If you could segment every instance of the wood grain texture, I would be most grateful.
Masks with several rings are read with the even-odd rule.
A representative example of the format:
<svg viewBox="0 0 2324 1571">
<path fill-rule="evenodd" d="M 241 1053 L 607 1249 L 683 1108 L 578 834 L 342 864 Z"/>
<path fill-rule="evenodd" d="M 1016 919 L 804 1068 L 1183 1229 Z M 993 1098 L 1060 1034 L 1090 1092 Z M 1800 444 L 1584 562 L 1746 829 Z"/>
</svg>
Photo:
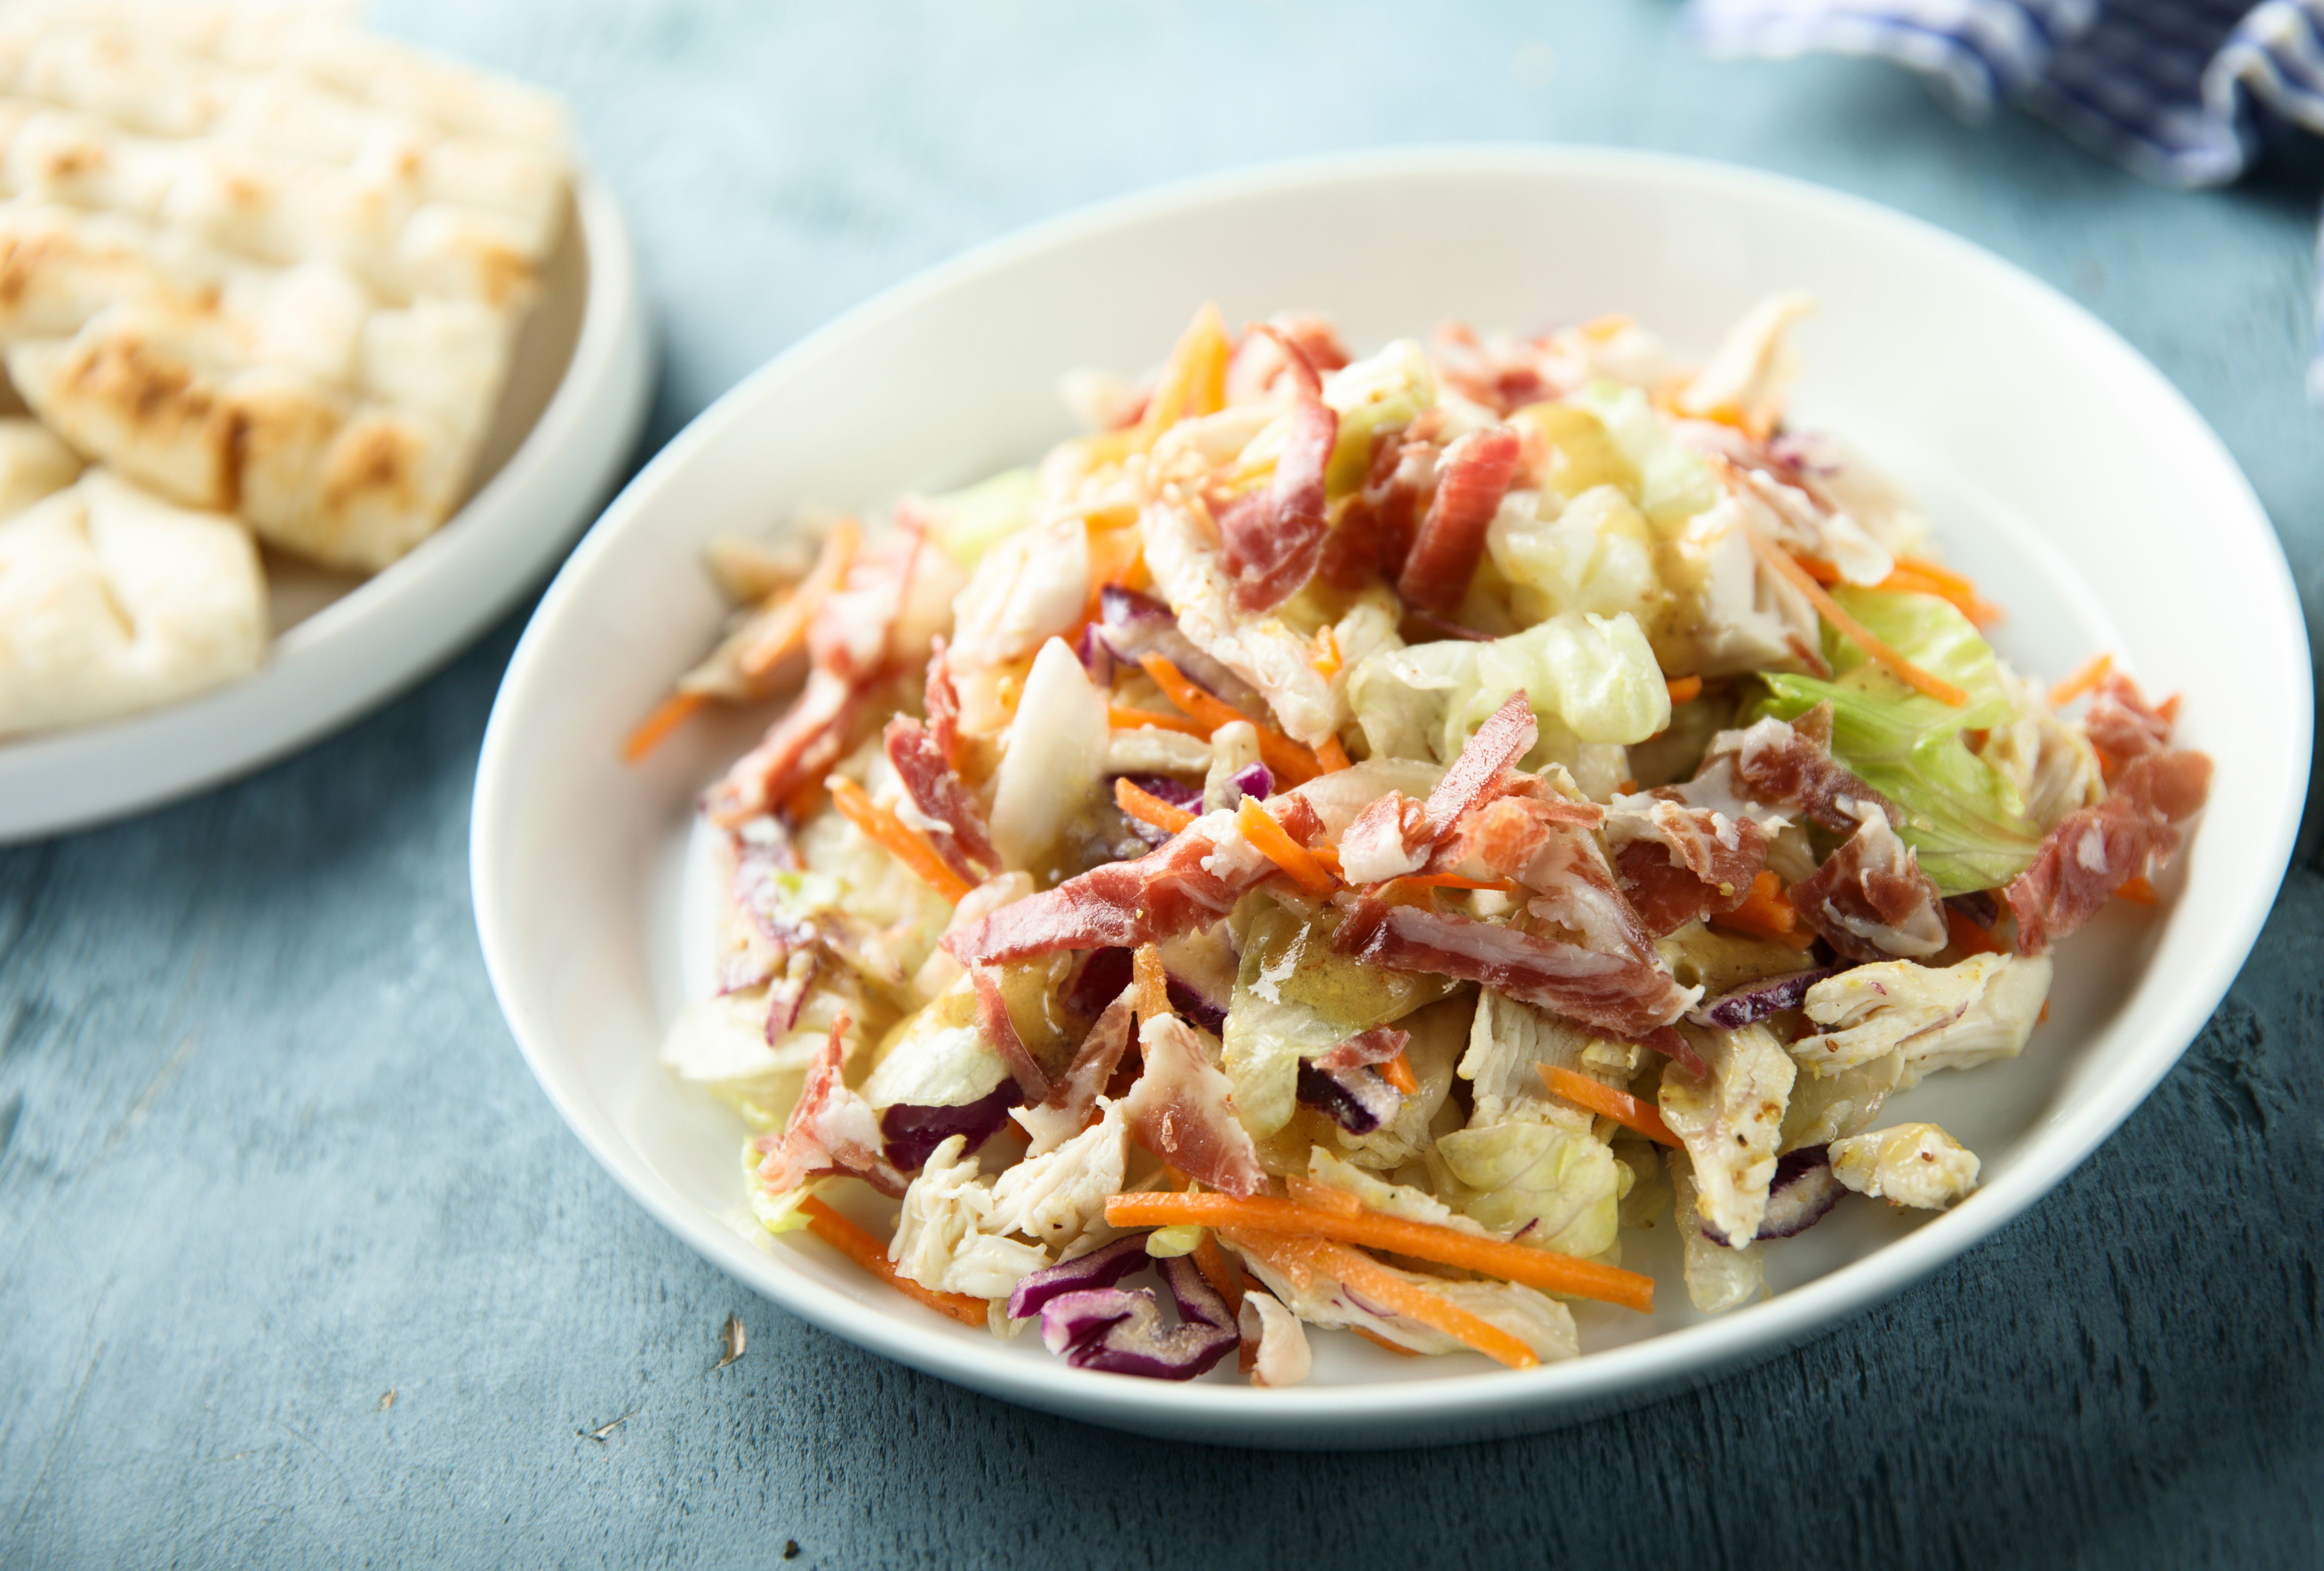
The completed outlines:
<svg viewBox="0 0 2324 1571">
<path fill-rule="evenodd" d="M 334 739 L 244 782 L 126 825 L 0 853 L 0 1565 L 774 1564 L 955 1567 L 1499 1564 L 2057 1566 L 2313 1565 L 2324 1557 L 2324 1299 L 2316 1243 L 2324 1166 L 2324 879 L 2311 832 L 2253 963 L 2181 1066 L 2089 1165 L 1995 1240 L 1901 1298 L 1798 1352 L 1686 1397 L 1545 1438 L 1406 1455 L 1313 1457 L 1159 1446 L 1013 1409 L 872 1359 L 749 1297 L 681 1248 L 599 1172 L 533 1086 L 491 1002 L 468 913 L 465 828 L 477 744 L 517 621 L 420 688 Z M 1020 223 L 1148 181 L 1260 159 L 1394 141 L 1560 137 L 1692 151 L 1799 174 L 1903 207 L 1990 246 L 2083 300 L 2163 366 L 2221 431 L 2279 522 L 2317 625 L 2324 511 L 2316 414 L 2301 401 L 2315 195 L 2284 185 L 2186 195 L 2149 189 L 2015 117 L 1965 128 L 1889 69 L 1855 62 L 1716 65 L 1689 56 L 1663 0 L 1476 5 L 1454 26 L 1395 5 L 1024 0 L 862 7 L 757 0 L 643 7 L 612 0 L 400 0 L 381 9 L 389 27 L 568 92 L 590 149 L 630 208 L 668 347 L 658 437 L 803 330 L 910 270 Z M 715 1372 L 730 1310 L 749 1324 L 747 1355 Z"/>
</svg>

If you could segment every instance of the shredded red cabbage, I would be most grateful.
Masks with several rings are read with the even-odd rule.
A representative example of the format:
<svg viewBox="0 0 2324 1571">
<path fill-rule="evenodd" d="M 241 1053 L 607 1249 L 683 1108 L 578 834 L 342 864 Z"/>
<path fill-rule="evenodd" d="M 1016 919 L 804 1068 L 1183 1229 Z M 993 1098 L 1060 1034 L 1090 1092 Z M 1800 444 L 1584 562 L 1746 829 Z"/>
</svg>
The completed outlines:
<svg viewBox="0 0 2324 1571">
<path fill-rule="evenodd" d="M 1840 966 L 1821 966 L 1748 984 L 1692 1011 L 1688 1018 L 1700 1025 L 1729 1030 L 1759 1022 L 1787 1011 L 1801 1007 L 1809 990 L 1817 983 L 1838 974 Z"/>
<path fill-rule="evenodd" d="M 1113 1286 L 1124 1277 L 1149 1263 L 1145 1250 L 1145 1234 L 1141 1232 L 1124 1237 L 1091 1252 L 1030 1273 L 1019 1280 L 1010 1297 L 1010 1316 L 1023 1319 L 1038 1313 L 1052 1300 L 1065 1294 Z"/>
<path fill-rule="evenodd" d="M 1239 1334 L 1226 1319 L 1224 1303 L 1203 1283 L 1201 1297 L 1179 1297 L 1179 1282 L 1189 1277 L 1199 1282 L 1199 1274 L 1185 1261 L 1163 1261 L 1165 1281 L 1178 1305 L 1182 1319 L 1176 1326 L 1165 1326 L 1159 1301 L 1151 1289 L 1103 1288 L 1066 1292 L 1050 1299 L 1041 1311 L 1043 1344 L 1075 1367 L 1149 1378 L 1185 1381 L 1206 1372 L 1239 1345 Z"/>
<path fill-rule="evenodd" d="M 1008 1123 L 1008 1112 L 1023 1099 L 1014 1080 L 1005 1080 L 986 1096 L 967 1104 L 947 1106 L 928 1106 L 898 1104 L 886 1108 L 880 1116 L 883 1151 L 890 1163 L 903 1172 L 917 1172 L 939 1144 L 955 1133 L 965 1137 L 967 1152 L 973 1154 Z"/>
<path fill-rule="evenodd" d="M 1263 763 L 1253 763 L 1232 776 L 1232 783 L 1239 795 L 1228 806 L 1237 805 L 1241 797 L 1247 796 L 1263 800 L 1273 794 L 1275 787 L 1274 776 L 1270 769 Z"/>
<path fill-rule="evenodd" d="M 1167 1000 L 1174 1011 L 1190 1022 L 1214 1035 L 1222 1034 L 1227 1013 L 1226 1006 L 1205 998 L 1190 984 L 1174 975 L 1166 974 Z"/>
<path fill-rule="evenodd" d="M 1130 983 L 1133 972 L 1132 952 L 1124 947 L 1096 949 L 1088 955 L 1066 989 L 1064 1001 L 1076 1014 L 1094 1018 L 1111 1003 Z"/>
<path fill-rule="evenodd" d="M 1366 1135 L 1394 1118 L 1402 1106 L 1403 1095 L 1370 1066 L 1334 1070 L 1319 1067 L 1314 1061 L 1302 1058 L 1297 1068 L 1296 1096 L 1300 1103 L 1323 1112 L 1351 1135 Z"/>
<path fill-rule="evenodd" d="M 1757 1239 L 1763 1240 L 1792 1237 L 1812 1224 L 1835 1207 L 1844 1189 L 1829 1164 L 1828 1147 L 1821 1145 L 1798 1149 L 1779 1158 L 1771 1183 L 1767 1206 Z"/>
</svg>

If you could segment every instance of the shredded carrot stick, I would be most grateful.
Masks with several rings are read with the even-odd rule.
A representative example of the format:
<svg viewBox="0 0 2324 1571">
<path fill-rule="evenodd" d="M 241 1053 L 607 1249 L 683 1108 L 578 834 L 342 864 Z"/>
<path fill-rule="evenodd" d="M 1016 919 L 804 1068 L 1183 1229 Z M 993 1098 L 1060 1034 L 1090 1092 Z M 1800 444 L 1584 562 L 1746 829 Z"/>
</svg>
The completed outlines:
<svg viewBox="0 0 2324 1571">
<path fill-rule="evenodd" d="M 1237 809 L 1236 824 L 1244 837 L 1307 892 L 1319 896 L 1330 892 L 1337 882 L 1311 852 L 1296 843 L 1255 799 L 1246 796 Z"/>
<path fill-rule="evenodd" d="M 1414 1283 L 1353 1249 L 1321 1239 L 1266 1237 L 1237 1233 L 1230 1241 L 1288 1277 L 1326 1278 L 1342 1284 L 1373 1306 L 1391 1315 L 1427 1326 L 1512 1368 L 1536 1366 L 1540 1360 L 1525 1343 L 1455 1304 L 1446 1296 Z"/>
<path fill-rule="evenodd" d="M 988 1308 L 985 1300 L 962 1294 L 932 1290 L 903 1276 L 888 1259 L 886 1247 L 867 1232 L 816 1197 L 809 1197 L 802 1201 L 799 1208 L 809 1216 L 808 1229 L 892 1288 L 965 1325 L 981 1328 L 988 1326 Z"/>
<path fill-rule="evenodd" d="M 1360 1327 L 1351 1327 L 1354 1335 L 1399 1357 L 1408 1359 L 1422 1356 L 1415 1350 L 1402 1346 L 1370 1330 Z"/>
<path fill-rule="evenodd" d="M 2181 695 L 2173 693 L 2155 707 L 2155 713 L 2168 725 L 2174 725 L 2181 703 Z"/>
<path fill-rule="evenodd" d="M 1528 1246 L 1480 1238 L 1443 1227 L 1368 1212 L 1347 1218 L 1278 1197 L 1123 1193 L 1108 1197 L 1105 1215 L 1110 1225 L 1128 1228 L 1191 1224 L 1263 1234 L 1332 1239 L 1464 1268 L 1554 1292 L 1599 1299 L 1646 1312 L 1652 1308 L 1654 1280 L 1640 1274 Z"/>
<path fill-rule="evenodd" d="M 1378 1066 L 1378 1070 L 1383 1079 L 1403 1095 L 1409 1096 L 1418 1094 L 1419 1085 L 1406 1051 L 1400 1049 L 1394 1057 Z"/>
<path fill-rule="evenodd" d="M 1182 831 L 1194 822 L 1196 816 L 1157 797 L 1137 785 L 1126 777 L 1117 777 L 1115 788 L 1116 804 L 1124 814 L 1174 835 Z"/>
<path fill-rule="evenodd" d="M 646 717 L 625 739 L 621 751 L 624 762 L 634 765 L 710 701 L 706 693 L 680 690 L 670 695 Z"/>
<path fill-rule="evenodd" d="M 1186 679 L 1175 664 L 1159 654 L 1148 654 L 1139 663 L 1174 705 L 1205 728 L 1200 735 L 1207 735 L 1222 725 L 1251 718 Z M 1277 780 L 1287 785 L 1298 785 L 1314 778 L 1322 771 L 1314 753 L 1277 730 L 1255 722 L 1262 759 Z"/>
<path fill-rule="evenodd" d="M 1479 880 L 1458 874 L 1441 873 L 1425 873 L 1405 876 L 1397 881 L 1419 888 L 1443 888 L 1458 890 L 1489 891 L 1506 893 L 1516 893 L 1519 887 L 1513 880 Z"/>
<path fill-rule="evenodd" d="M 1926 559 L 1904 556 L 1896 559 L 1898 569 L 1932 584 L 1932 591 L 1954 604 L 1971 621 L 1981 625 L 2006 619 L 2005 609 L 1984 599 L 1970 578 Z"/>
<path fill-rule="evenodd" d="M 747 678 L 761 679 L 803 643 L 815 613 L 832 592 L 839 588 L 861 546 L 861 530 L 853 520 L 843 517 L 833 524 L 808 574 L 766 618 L 752 639 L 736 656 L 736 668 Z"/>
<path fill-rule="evenodd" d="M 1704 688 L 1701 676 L 1687 676 L 1665 681 L 1670 702 L 1674 706 L 1689 702 L 1699 697 Z"/>
<path fill-rule="evenodd" d="M 1157 947 L 1151 944 L 1137 946 L 1133 953 L 1133 1007 L 1141 1022 L 1167 1017 L 1172 1012 L 1167 994 L 1167 978 Z"/>
<path fill-rule="evenodd" d="M 2115 891 L 2116 897 L 2140 906 L 2153 906 L 2159 902 L 2159 894 L 2149 880 L 2142 875 L 2126 881 Z"/>
<path fill-rule="evenodd" d="M 826 794 L 822 781 L 809 778 L 800 781 L 783 799 L 779 805 L 781 812 L 792 826 L 803 825 L 820 810 Z"/>
<path fill-rule="evenodd" d="M 956 902 L 970 892 L 970 884 L 944 863 L 924 839 L 889 810 L 875 804 L 858 783 L 844 776 L 832 776 L 829 782 L 835 806 L 861 831 L 886 850 L 945 898 Z"/>
<path fill-rule="evenodd" d="M 1807 556 L 1794 558 L 1803 568 L 1820 583 L 1828 586 L 1842 582 L 1842 576 L 1837 565 L 1823 559 Z"/>
<path fill-rule="evenodd" d="M 1359 1197 L 1343 1189 L 1295 1174 L 1286 1177 L 1285 1182 L 1286 1190 L 1293 1201 L 1339 1215 L 1353 1216 L 1361 1215 L 1363 1207 Z"/>
<path fill-rule="evenodd" d="M 1148 727 L 1170 731 L 1207 740 L 1210 733 L 1197 722 L 1181 716 L 1109 705 L 1110 729 L 1123 730 Z"/>
<path fill-rule="evenodd" d="M 2003 609 L 1978 597 L 1967 579 L 1924 564 L 1906 565 L 1902 562 L 1875 587 L 1884 591 L 1923 594 L 1947 601 L 1973 624 L 1982 627 L 2005 619 Z"/>
<path fill-rule="evenodd" d="M 1314 651 L 1308 662 L 1312 669 L 1328 683 L 1342 668 L 1342 656 L 1337 642 L 1334 629 L 1328 624 L 1318 630 L 1313 642 Z"/>
<path fill-rule="evenodd" d="M 1683 1143 L 1669 1129 L 1655 1107 L 1628 1093 L 1565 1067 L 1537 1065 L 1548 1091 L 1632 1130 L 1656 1142 L 1674 1147 Z"/>
<path fill-rule="evenodd" d="M 1336 735 L 1328 737 L 1313 751 L 1322 772 L 1326 773 L 1336 772 L 1352 767 L 1352 762 Z"/>
<path fill-rule="evenodd" d="M 1205 1233 L 1191 1254 L 1197 1270 L 1227 1303 L 1230 1322 L 1238 1318 L 1245 1289 L 1244 1280 L 1240 1266 L 1221 1249 L 1213 1234 Z"/>
<path fill-rule="evenodd" d="M 1772 871 L 1763 869 L 1755 878 L 1750 891 L 1742 903 L 1731 911 L 1711 915 L 1709 921 L 1754 937 L 1773 939 L 1803 949 L 1813 942 L 1814 936 L 1800 920 L 1797 913 L 1784 895 L 1780 879 Z"/>
<path fill-rule="evenodd" d="M 2004 947 L 1993 936 L 1989 930 L 1951 906 L 1944 907 L 1949 938 L 1953 947 L 1971 954 L 2005 952 Z"/>
<path fill-rule="evenodd" d="M 1216 304 L 1206 303 L 1199 310 L 1174 347 L 1136 430 L 1135 446 L 1138 450 L 1147 450 L 1163 431 L 1181 420 L 1213 413 L 1224 404 L 1224 378 L 1231 349 Z"/>
<path fill-rule="evenodd" d="M 1746 525 L 1748 540 L 1765 564 L 1795 587 L 1827 622 L 1878 663 L 1921 693 L 1955 707 L 1967 705 L 1969 694 L 1920 669 L 1849 615 L 1799 563 Z"/>
<path fill-rule="evenodd" d="M 2048 701 L 2052 708 L 2062 707 L 2082 695 L 2095 689 L 2111 672 L 2113 662 L 2111 653 L 2103 652 L 2091 658 L 2049 690 Z"/>
<path fill-rule="evenodd" d="M 1120 583 L 1134 571 L 1142 556 L 1142 531 L 1091 518 L 1085 520 L 1090 560 L 1091 605 L 1087 620 L 1095 620 L 1102 610 L 1102 589 L 1107 586 Z M 1136 521 L 1134 513 L 1127 521 L 1133 526 Z"/>
<path fill-rule="evenodd" d="M 1344 874 L 1342 869 L 1338 847 L 1324 843 L 1309 848 L 1309 854 L 1335 878 L 1344 882 Z"/>
</svg>

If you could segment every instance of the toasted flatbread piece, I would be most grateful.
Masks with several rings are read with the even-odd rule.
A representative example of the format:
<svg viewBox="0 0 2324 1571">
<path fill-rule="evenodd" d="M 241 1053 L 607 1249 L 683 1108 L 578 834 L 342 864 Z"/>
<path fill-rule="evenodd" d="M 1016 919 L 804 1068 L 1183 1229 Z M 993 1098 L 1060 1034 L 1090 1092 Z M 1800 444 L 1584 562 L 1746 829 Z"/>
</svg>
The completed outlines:
<svg viewBox="0 0 2324 1571">
<path fill-rule="evenodd" d="M 570 208 L 563 113 L 549 97 L 365 36 L 337 14 L 309 8 L 88 0 L 0 0 L 0 347 L 19 393 L 40 418 L 84 455 L 185 506 L 239 513 L 271 543 L 335 568 L 377 570 L 437 528 L 459 504 L 503 387 L 517 328 Z"/>
<path fill-rule="evenodd" d="M 78 456 L 34 420 L 20 417 L 0 417 L 0 521 L 12 517 L 42 498 L 72 485 L 84 467 Z"/>
<path fill-rule="evenodd" d="M 267 645 L 266 595 L 256 549 L 249 531 L 231 518 L 179 509 L 100 470 L 0 522 L 0 735 L 94 723 L 173 701 L 249 674 L 262 663 Z"/>
<path fill-rule="evenodd" d="M 238 514 L 268 541 L 331 567 L 374 572 L 394 560 L 428 534 L 456 504 L 502 359 L 490 319 L 464 324 L 456 307 L 440 301 L 435 309 L 374 315 L 359 347 L 367 373 L 402 395 L 393 401 L 355 393 L 281 365 L 232 371 L 206 353 L 205 321 L 128 306 L 100 312 L 70 339 L 23 341 L 6 352 L 8 375 L 35 415 L 80 451 L 103 455 L 124 475 L 185 505 Z"/>
</svg>

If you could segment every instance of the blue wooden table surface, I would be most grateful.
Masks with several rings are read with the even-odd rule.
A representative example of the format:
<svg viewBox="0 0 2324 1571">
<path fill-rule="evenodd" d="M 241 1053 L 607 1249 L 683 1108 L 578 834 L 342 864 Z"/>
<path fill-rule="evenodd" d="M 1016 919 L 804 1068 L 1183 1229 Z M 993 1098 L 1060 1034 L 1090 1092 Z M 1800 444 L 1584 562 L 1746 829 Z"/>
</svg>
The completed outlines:
<svg viewBox="0 0 2324 1571">
<path fill-rule="evenodd" d="M 1314 1457 L 1161 1446 L 1016 1410 L 880 1362 L 758 1302 L 686 1252 L 598 1171 L 532 1085 L 492 1003 L 470 919 L 466 818 L 479 736 L 521 615 L 430 680 L 345 733 L 259 776 L 133 822 L 0 853 L 0 1564 L 768 1564 L 936 1566 L 1416 1565 L 2313 1565 L 2324 1558 L 2324 1296 L 2316 1241 L 2324 1178 L 2324 877 L 2310 833 L 2253 961 L 2218 1016 L 2149 1103 L 2058 1192 L 1965 1260 L 1804 1349 L 1694 1394 L 1539 1439 L 1424 1453 Z M 1454 7 L 1213 0 L 932 0 L 915 5 L 604 0 L 387 0 L 385 27 L 558 88 L 632 221 L 667 356 L 651 439 L 658 443 L 745 372 L 844 307 L 961 247 L 1074 205 L 1172 177 L 1327 149 L 1449 139 L 1568 140 L 1672 149 L 1783 171 L 1894 204 L 1984 244 L 2081 300 L 2158 363 L 2225 437 L 2282 532 L 2314 628 L 2324 595 L 2324 447 L 2301 391 L 2317 195 L 2287 177 L 2208 194 L 2148 188 L 2018 116 L 1965 127 L 1895 70 L 1865 61 L 1715 64 L 1689 52 L 1668 0 L 1550 0 Z M 714 1372 L 730 1310 L 750 1328 L 744 1358 Z"/>
</svg>

